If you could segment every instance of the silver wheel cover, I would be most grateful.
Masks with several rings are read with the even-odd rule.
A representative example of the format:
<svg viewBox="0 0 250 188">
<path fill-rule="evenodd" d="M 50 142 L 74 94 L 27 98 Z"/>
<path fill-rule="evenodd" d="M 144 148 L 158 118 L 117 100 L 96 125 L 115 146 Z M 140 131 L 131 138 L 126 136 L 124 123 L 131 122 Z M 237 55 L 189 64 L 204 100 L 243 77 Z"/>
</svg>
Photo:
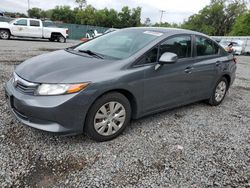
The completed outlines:
<svg viewBox="0 0 250 188">
<path fill-rule="evenodd" d="M 0 31 L 0 37 L 3 39 L 8 39 L 9 35 L 10 34 L 6 31 Z"/>
<path fill-rule="evenodd" d="M 98 134 L 102 135 L 103 136 L 109 136 L 115 134 L 123 125 L 125 121 L 126 117 L 126 111 L 124 107 L 121 103 L 115 101 L 111 101 L 103 105 L 97 112 L 94 118 L 94 127 Z"/>
<path fill-rule="evenodd" d="M 227 87 L 226 83 L 224 82 L 226 81 L 221 81 L 217 86 L 215 92 L 215 98 L 216 102 L 221 102 L 223 99 L 226 93 Z"/>
</svg>

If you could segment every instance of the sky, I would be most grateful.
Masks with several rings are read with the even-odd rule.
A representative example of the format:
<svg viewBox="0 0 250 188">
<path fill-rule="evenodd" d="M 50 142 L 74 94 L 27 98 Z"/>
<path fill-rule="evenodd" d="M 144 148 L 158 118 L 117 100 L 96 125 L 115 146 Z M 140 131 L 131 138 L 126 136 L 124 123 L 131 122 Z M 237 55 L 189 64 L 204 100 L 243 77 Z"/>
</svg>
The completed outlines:
<svg viewBox="0 0 250 188">
<path fill-rule="evenodd" d="M 198 12 L 200 10 L 205 6 L 209 4 L 211 0 L 87 0 L 87 3 L 93 6 L 98 9 L 102 9 L 106 7 L 109 8 L 113 8 L 120 11 L 123 6 L 129 6 L 131 9 L 138 6 L 142 8 L 141 22 L 143 23 L 148 16 L 152 23 L 159 22 L 161 14 L 160 11 L 161 10 L 167 11 L 163 15 L 162 22 L 177 23 L 181 23 L 191 15 Z M 38 7 L 45 10 L 53 8 L 57 5 L 68 5 L 72 7 L 76 7 L 77 5 L 74 0 L 30 0 L 30 7 Z M 26 13 L 28 8 L 28 0 L 0 0 L 0 10 L 5 11 L 15 11 L 19 12 Z"/>
</svg>

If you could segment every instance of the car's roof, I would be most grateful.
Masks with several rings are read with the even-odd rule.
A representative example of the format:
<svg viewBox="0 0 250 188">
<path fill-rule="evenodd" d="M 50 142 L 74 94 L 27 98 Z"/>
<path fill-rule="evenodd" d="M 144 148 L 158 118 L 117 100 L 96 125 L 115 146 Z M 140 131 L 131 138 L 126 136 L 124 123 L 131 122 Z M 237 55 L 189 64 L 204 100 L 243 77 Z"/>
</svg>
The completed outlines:
<svg viewBox="0 0 250 188">
<path fill-rule="evenodd" d="M 40 21 L 40 19 L 32 18 L 27 18 L 22 17 L 18 18 L 14 18 L 17 19 L 27 19 Z"/>
<path fill-rule="evenodd" d="M 200 35 L 205 36 L 209 37 L 208 36 L 202 33 L 190 30 L 185 29 L 175 28 L 159 27 L 130 27 L 132 28 L 127 28 L 127 29 L 144 30 L 160 32 L 166 34 L 172 35 L 173 34 L 187 34 Z"/>
</svg>

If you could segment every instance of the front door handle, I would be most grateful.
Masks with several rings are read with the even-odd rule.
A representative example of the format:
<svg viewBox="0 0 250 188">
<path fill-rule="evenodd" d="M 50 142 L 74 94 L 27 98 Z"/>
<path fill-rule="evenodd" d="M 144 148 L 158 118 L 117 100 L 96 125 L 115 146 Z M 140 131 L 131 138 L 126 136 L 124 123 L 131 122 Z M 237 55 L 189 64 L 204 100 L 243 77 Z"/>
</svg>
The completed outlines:
<svg viewBox="0 0 250 188">
<path fill-rule="evenodd" d="M 218 61 L 214 64 L 217 66 L 220 66 L 221 62 L 222 61 Z"/>
<path fill-rule="evenodd" d="M 193 67 L 190 66 L 188 67 L 184 70 L 185 73 L 189 73 L 190 75 L 191 71 L 192 73 Z"/>
</svg>

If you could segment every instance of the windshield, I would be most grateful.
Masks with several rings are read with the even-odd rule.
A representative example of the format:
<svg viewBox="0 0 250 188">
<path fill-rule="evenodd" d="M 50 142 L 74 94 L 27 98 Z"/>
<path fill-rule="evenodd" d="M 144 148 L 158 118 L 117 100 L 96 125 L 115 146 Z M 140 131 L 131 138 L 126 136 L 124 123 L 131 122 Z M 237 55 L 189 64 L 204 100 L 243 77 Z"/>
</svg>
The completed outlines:
<svg viewBox="0 0 250 188">
<path fill-rule="evenodd" d="M 137 29 L 124 29 L 126 30 L 121 30 L 112 32 L 94 39 L 83 44 L 75 48 L 74 50 L 79 51 L 84 51 L 88 50 L 97 54 L 114 58 L 120 59 L 124 59 L 129 57 L 134 54 L 139 50 L 141 49 L 154 40 L 162 35 L 162 33 L 150 31 L 146 31 Z"/>
<path fill-rule="evenodd" d="M 10 21 L 9 24 L 15 23 L 14 22 L 18 19 L 14 19 Z"/>
</svg>

